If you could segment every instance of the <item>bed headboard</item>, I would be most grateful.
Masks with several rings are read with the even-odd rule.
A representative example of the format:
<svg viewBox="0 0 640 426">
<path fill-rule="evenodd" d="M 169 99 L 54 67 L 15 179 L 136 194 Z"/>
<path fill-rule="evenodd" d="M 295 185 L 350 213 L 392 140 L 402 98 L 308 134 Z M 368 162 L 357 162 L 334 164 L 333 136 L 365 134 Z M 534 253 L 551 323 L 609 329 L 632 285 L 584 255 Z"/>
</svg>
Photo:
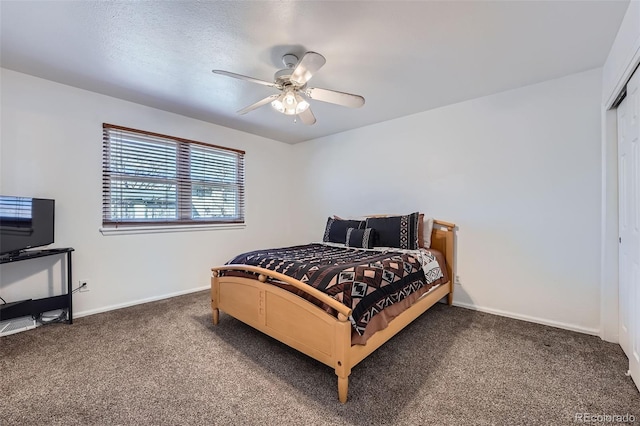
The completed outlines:
<svg viewBox="0 0 640 426">
<path fill-rule="evenodd" d="M 456 225 L 452 223 L 434 219 L 434 224 L 431 237 L 431 248 L 439 251 L 443 253 L 445 257 L 447 265 L 447 270 L 449 277 L 453 284 L 455 280 L 454 271 L 455 273 L 454 242 L 454 234 Z"/>
</svg>

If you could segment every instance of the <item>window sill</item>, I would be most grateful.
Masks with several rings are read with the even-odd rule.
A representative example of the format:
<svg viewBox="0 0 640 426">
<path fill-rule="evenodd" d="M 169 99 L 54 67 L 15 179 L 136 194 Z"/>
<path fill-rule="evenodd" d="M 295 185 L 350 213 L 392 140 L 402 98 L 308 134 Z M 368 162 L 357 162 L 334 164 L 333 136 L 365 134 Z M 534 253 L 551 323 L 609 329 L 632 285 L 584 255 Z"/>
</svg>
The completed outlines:
<svg viewBox="0 0 640 426">
<path fill-rule="evenodd" d="M 98 229 L 104 236 L 127 234 L 146 234 L 159 233 L 182 232 L 204 231 L 213 230 L 242 229 L 246 227 L 246 224 L 234 223 L 229 224 L 218 224 L 186 225 L 169 225 L 147 226 L 133 226 L 111 227 L 103 227 Z"/>
</svg>

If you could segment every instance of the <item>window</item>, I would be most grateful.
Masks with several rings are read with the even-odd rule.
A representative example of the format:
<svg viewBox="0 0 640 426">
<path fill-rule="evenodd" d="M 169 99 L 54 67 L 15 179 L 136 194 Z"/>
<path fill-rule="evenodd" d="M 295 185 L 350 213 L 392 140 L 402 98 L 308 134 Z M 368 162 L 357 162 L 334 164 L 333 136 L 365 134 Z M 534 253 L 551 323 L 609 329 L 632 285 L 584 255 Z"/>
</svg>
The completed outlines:
<svg viewBox="0 0 640 426">
<path fill-rule="evenodd" d="M 178 225 L 229 223 L 244 223 L 244 151 L 236 150 L 154 133 L 126 128 L 104 123 L 103 128 L 103 226 Z"/>
</svg>

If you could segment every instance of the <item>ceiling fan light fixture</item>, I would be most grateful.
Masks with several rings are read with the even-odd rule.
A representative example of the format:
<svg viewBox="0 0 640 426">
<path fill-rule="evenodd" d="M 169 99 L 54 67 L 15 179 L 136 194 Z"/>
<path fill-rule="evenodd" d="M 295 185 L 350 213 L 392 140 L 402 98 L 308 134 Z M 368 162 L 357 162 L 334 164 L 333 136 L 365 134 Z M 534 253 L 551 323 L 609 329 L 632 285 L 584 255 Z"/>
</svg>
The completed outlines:
<svg viewBox="0 0 640 426">
<path fill-rule="evenodd" d="M 288 93 L 287 91 L 284 97 L 284 103 L 288 106 L 286 107 L 291 107 L 295 105 L 296 105 L 297 101 L 293 92 L 289 91 Z"/>
<path fill-rule="evenodd" d="M 285 113 L 285 108 L 283 103 L 281 99 L 283 97 L 281 96 L 271 102 L 272 107 L 277 111 L 281 113 Z"/>
<path fill-rule="evenodd" d="M 309 108 L 309 103 L 304 100 L 300 95 L 296 93 L 292 90 L 287 90 L 281 94 L 278 98 L 271 102 L 272 107 L 277 111 L 286 115 L 296 115 L 301 113 L 305 111 Z"/>
<path fill-rule="evenodd" d="M 296 94 L 296 99 L 297 103 L 296 108 L 296 114 L 299 114 L 307 110 L 310 106 L 308 102 L 303 99 L 300 95 Z"/>
</svg>

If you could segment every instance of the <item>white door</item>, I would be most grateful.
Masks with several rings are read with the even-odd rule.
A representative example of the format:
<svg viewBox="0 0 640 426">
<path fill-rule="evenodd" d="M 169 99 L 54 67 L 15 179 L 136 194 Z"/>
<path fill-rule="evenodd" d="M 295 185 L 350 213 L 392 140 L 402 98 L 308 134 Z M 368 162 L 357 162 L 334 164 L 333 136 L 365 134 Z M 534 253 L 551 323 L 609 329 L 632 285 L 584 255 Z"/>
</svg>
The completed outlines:
<svg viewBox="0 0 640 426">
<path fill-rule="evenodd" d="M 629 358 L 631 376 L 640 389 L 640 145 L 640 73 L 635 73 L 627 84 L 627 95 L 618 108 L 619 214 L 619 275 L 620 279 L 619 310 L 620 314 L 619 325 L 620 344 Z"/>
<path fill-rule="evenodd" d="M 629 219 L 628 211 L 629 193 L 628 163 L 629 159 L 629 127 L 628 112 L 629 99 L 627 96 L 619 105 L 617 109 L 618 151 L 618 193 L 619 215 L 619 326 L 619 342 L 626 355 L 630 357 L 629 305 L 630 301 L 629 295 L 630 287 L 629 258 L 630 238 L 628 237 L 629 229 L 628 223 Z"/>
</svg>

